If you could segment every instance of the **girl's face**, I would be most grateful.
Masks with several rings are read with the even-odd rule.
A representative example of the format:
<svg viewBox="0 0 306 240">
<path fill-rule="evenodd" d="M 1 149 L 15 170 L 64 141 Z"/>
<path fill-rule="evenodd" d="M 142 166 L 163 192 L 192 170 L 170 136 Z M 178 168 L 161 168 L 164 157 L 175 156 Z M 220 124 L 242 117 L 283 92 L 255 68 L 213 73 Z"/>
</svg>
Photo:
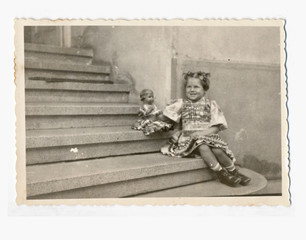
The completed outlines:
<svg viewBox="0 0 306 240">
<path fill-rule="evenodd" d="M 143 102 L 146 104 L 153 104 L 154 100 L 154 96 L 153 93 L 147 93 L 147 94 L 144 99 Z"/>
<path fill-rule="evenodd" d="M 205 94 L 205 92 L 201 83 L 199 79 L 197 78 L 190 78 L 187 80 L 186 89 L 186 97 L 193 102 L 196 102 L 200 100 Z"/>
</svg>

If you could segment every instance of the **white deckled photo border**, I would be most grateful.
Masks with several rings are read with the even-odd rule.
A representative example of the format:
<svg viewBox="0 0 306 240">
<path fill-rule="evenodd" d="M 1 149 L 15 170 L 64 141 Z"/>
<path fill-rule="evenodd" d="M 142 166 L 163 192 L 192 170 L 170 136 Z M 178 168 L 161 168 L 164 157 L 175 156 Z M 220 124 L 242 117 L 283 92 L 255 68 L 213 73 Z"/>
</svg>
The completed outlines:
<svg viewBox="0 0 306 240">
<path fill-rule="evenodd" d="M 49 20 L 15 19 L 15 78 L 16 90 L 15 94 L 16 106 L 16 136 L 17 158 L 16 171 L 17 177 L 16 188 L 17 194 L 16 203 L 28 205 L 75 205 L 79 204 L 84 205 L 137 205 L 141 206 L 149 204 L 152 205 L 189 205 L 195 206 L 206 205 L 221 206 L 219 205 L 242 206 L 258 206 L 262 205 L 275 206 L 279 205 L 290 206 L 290 196 L 289 157 L 288 126 L 288 122 L 286 68 L 286 56 L 285 41 L 286 37 L 285 28 L 285 21 L 281 19 L 249 20 L 250 19 L 234 20 L 195 20 L 191 19 L 183 20 L 104 20 Z M 222 197 L 199 197 L 149 198 L 103 198 L 81 199 L 48 199 L 44 200 L 32 199 L 27 199 L 26 184 L 26 140 L 25 107 L 25 76 L 24 71 L 25 67 L 24 60 L 24 26 L 94 26 L 184 26 L 188 27 L 201 26 L 222 26 L 227 27 L 251 26 L 280 27 L 280 61 L 281 111 L 281 154 L 282 158 L 281 162 L 282 188 L 282 196 L 256 196 Z"/>
</svg>

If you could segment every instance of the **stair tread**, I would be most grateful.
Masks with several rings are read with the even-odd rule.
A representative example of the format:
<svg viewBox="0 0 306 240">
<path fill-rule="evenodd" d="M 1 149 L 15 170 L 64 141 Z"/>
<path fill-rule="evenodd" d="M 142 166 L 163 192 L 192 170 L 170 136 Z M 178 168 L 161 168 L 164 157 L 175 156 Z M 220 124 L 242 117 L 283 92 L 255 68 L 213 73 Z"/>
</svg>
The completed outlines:
<svg viewBox="0 0 306 240">
<path fill-rule="evenodd" d="M 79 128 L 67 129 L 47 129 L 31 130 L 27 130 L 26 137 L 26 144 L 27 148 L 49 147 L 58 146 L 87 144 L 98 143 L 107 143 L 114 142 L 147 140 L 152 139 L 162 139 L 169 138 L 173 132 L 157 133 L 153 134 L 149 136 L 145 136 L 142 131 L 138 131 L 131 129 L 131 126 L 112 126 L 110 127 Z"/>
<path fill-rule="evenodd" d="M 95 107 L 103 106 L 108 107 L 138 107 L 139 109 L 139 105 L 138 104 L 130 103 L 97 103 L 75 102 L 57 102 L 59 103 L 51 102 L 40 103 L 38 102 L 30 102 L 32 103 L 27 103 L 27 106 L 44 106 L 61 107 L 65 106 L 72 107 L 84 106 Z"/>
<path fill-rule="evenodd" d="M 202 197 L 225 196 L 232 196 L 245 195 L 249 195 L 262 189 L 267 185 L 267 181 L 264 176 L 249 169 L 241 168 L 240 172 L 248 176 L 252 179 L 248 186 L 229 187 L 219 182 L 218 180 L 210 181 L 184 186 L 158 191 L 151 193 L 142 194 L 137 196 L 142 198 L 151 197 L 155 198 L 162 197 L 166 198 L 167 197 Z"/>
<path fill-rule="evenodd" d="M 121 156 L 71 162 L 57 163 L 27 166 L 27 185 L 29 195 L 35 195 L 47 193 L 49 191 L 62 191 L 70 189 L 110 183 L 135 179 L 166 174 L 205 168 L 207 167 L 201 158 L 177 158 L 165 156 L 160 153 L 155 153 L 151 154 L 141 154 Z"/>
<path fill-rule="evenodd" d="M 139 108 L 139 104 L 123 103 L 99 103 L 71 102 L 46 102 L 42 103 L 36 102 L 26 102 L 26 115 L 101 115 L 124 114 L 137 114 Z"/>
<path fill-rule="evenodd" d="M 43 81 L 47 81 L 48 83 L 53 82 L 83 82 L 98 83 L 113 84 L 113 83 L 114 82 L 110 81 L 110 76 L 108 75 L 102 74 L 98 74 L 87 72 L 77 72 L 55 71 L 42 71 L 39 69 L 27 69 L 25 73 L 26 80 Z"/>
<path fill-rule="evenodd" d="M 93 50 L 91 49 L 75 48 L 61 47 L 52 45 L 42 44 L 25 43 L 24 47 L 26 52 L 35 52 L 50 53 L 68 55 L 73 55 L 87 57 L 93 57 Z"/>
<path fill-rule="evenodd" d="M 96 134 L 104 134 L 125 132 L 136 133 L 142 133 L 143 132 L 134 130 L 129 126 L 112 126 L 110 127 L 103 127 L 85 128 L 65 129 L 50 129 L 32 130 L 28 130 L 27 133 L 27 137 L 32 138 L 30 137 L 51 136 L 60 136 L 69 135 L 73 136 L 84 135 L 91 134 L 89 135 Z"/>
<path fill-rule="evenodd" d="M 80 91 L 93 91 L 114 92 L 129 92 L 130 88 L 130 84 L 119 84 L 113 83 L 115 84 L 94 83 L 70 82 L 55 82 L 49 81 L 51 82 L 32 80 L 28 80 L 25 84 L 25 88 L 28 89 L 42 89 L 59 90 Z"/>
<path fill-rule="evenodd" d="M 38 60 L 29 59 L 25 58 L 25 68 L 28 69 L 52 70 L 58 71 L 73 72 L 84 72 L 100 74 L 110 74 L 111 70 L 111 69 L 110 65 L 89 65 L 85 64 L 65 63 L 57 61 L 58 62 L 43 60 L 38 61 Z"/>
</svg>

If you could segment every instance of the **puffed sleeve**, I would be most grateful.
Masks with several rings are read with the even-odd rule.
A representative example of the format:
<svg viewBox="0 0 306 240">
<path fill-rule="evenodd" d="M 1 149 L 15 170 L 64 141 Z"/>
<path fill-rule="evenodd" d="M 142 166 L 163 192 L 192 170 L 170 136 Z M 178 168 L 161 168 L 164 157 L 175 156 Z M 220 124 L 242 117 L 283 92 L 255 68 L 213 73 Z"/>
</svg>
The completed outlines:
<svg viewBox="0 0 306 240">
<path fill-rule="evenodd" d="M 227 122 L 222 111 L 215 101 L 211 101 L 211 119 L 210 126 L 219 126 L 220 131 L 221 130 L 224 130 L 228 128 Z"/>
<path fill-rule="evenodd" d="M 176 122 L 177 123 L 179 123 L 181 116 L 181 114 L 183 106 L 183 99 L 179 99 L 171 101 L 171 103 L 166 106 L 163 112 L 163 115 L 172 120 Z"/>
</svg>

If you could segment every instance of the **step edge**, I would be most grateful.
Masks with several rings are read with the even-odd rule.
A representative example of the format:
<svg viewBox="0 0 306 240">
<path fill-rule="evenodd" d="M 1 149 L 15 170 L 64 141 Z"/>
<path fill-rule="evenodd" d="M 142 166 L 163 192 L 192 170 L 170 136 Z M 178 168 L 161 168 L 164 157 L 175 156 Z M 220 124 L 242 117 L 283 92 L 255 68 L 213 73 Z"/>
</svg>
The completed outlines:
<svg viewBox="0 0 306 240">
<path fill-rule="evenodd" d="M 79 176 L 66 178 L 56 179 L 45 181 L 39 181 L 28 183 L 27 182 L 28 196 L 32 196 L 74 189 L 73 184 L 69 183 L 70 182 L 76 181 L 79 183 L 84 180 L 84 184 L 78 186 L 77 188 L 89 187 L 91 186 L 104 185 L 114 183 L 118 183 L 126 181 L 131 181 L 139 179 L 153 177 L 157 177 L 163 175 L 179 173 L 186 172 L 199 169 L 208 170 L 208 168 L 201 159 L 188 159 L 189 161 L 169 163 L 167 164 L 158 164 L 149 166 L 123 169 L 116 171 L 110 171 L 97 173 L 90 175 Z M 54 187 L 51 188 L 53 191 L 46 191 L 46 187 L 42 187 L 51 183 L 55 183 L 53 185 L 60 184 L 55 188 L 58 188 L 54 191 Z M 35 188 L 39 184 L 42 191 L 34 193 L 34 190 L 31 190 L 31 188 Z M 70 185 L 70 187 L 65 187 L 59 188 L 64 185 Z M 85 180 L 89 178 L 95 178 L 89 181 Z M 123 174 L 128 172 L 130 174 Z"/>
<path fill-rule="evenodd" d="M 111 66 L 107 65 L 103 66 L 97 65 L 77 64 L 67 63 L 63 63 L 59 66 L 57 62 L 55 64 L 53 61 L 47 62 L 49 61 L 38 61 L 30 59 L 25 59 L 25 69 L 33 69 L 46 70 L 50 71 L 51 70 L 63 72 L 82 72 L 86 73 L 103 74 L 110 74 L 111 72 Z M 80 68 L 75 68 L 77 66 Z"/>
<path fill-rule="evenodd" d="M 47 90 L 62 91 L 60 90 L 67 91 L 80 91 L 101 92 L 108 92 L 129 93 L 130 91 L 131 85 L 129 84 L 111 84 L 97 83 L 95 84 L 79 82 L 47 82 L 37 81 L 37 83 L 31 81 L 36 81 L 34 80 L 29 80 L 30 82 L 26 81 L 25 84 L 25 90 Z"/>
<path fill-rule="evenodd" d="M 26 133 L 26 149 L 45 148 L 54 147 L 69 146 L 73 146 L 75 147 L 80 145 L 97 144 L 115 143 L 120 142 L 141 141 L 158 140 L 158 139 L 162 140 L 167 139 L 171 137 L 170 133 L 168 134 L 161 134 L 153 136 L 154 135 L 147 137 L 140 131 L 133 130 L 136 132 L 130 131 L 114 132 L 90 134 L 71 135 L 45 136 L 28 136 Z M 125 133 L 121 138 L 117 136 L 123 133 Z M 38 130 L 28 130 L 31 131 L 40 131 Z"/>
<path fill-rule="evenodd" d="M 127 106 L 108 106 L 103 104 L 107 103 L 100 103 L 101 106 L 81 106 L 83 105 L 75 106 L 47 106 L 42 104 L 42 106 L 38 106 L 30 105 L 30 103 L 26 103 L 25 110 L 25 116 L 60 116 L 65 115 L 69 116 L 84 115 L 112 115 L 125 114 L 123 115 L 130 114 L 137 114 L 140 107 L 135 105 Z"/>
<path fill-rule="evenodd" d="M 26 69 L 25 74 L 26 80 L 41 82 L 39 81 L 52 82 L 82 82 L 86 83 L 91 82 L 98 83 L 109 82 L 113 84 L 113 83 L 110 79 L 110 75 L 108 74 L 99 74 L 87 72 L 80 72 L 58 71 L 47 70 L 35 69 Z M 82 74 L 86 74 L 84 75 L 82 77 Z"/>
<path fill-rule="evenodd" d="M 30 52 L 49 53 L 61 55 L 77 56 L 82 57 L 90 58 L 94 56 L 93 51 L 93 49 L 77 48 L 62 47 L 44 44 L 25 43 L 24 46 L 25 53 L 26 52 Z M 79 52 L 81 53 L 76 53 Z"/>
<path fill-rule="evenodd" d="M 203 186 L 204 185 L 208 184 L 212 184 L 216 185 L 217 184 L 222 188 L 227 188 L 227 190 L 232 190 L 226 192 L 230 192 L 237 191 L 241 190 L 247 190 L 242 193 L 236 194 L 236 195 L 231 193 L 223 194 L 215 194 L 209 193 L 208 195 L 207 191 L 204 195 L 202 195 L 203 193 L 196 196 L 194 195 L 185 195 L 184 197 L 217 197 L 215 196 L 222 197 L 244 196 L 251 197 L 256 197 L 256 195 L 253 196 L 253 194 L 264 189 L 267 185 L 267 179 L 261 174 L 250 169 L 244 168 L 241 169 L 241 170 L 243 174 L 250 175 L 254 181 L 254 179 L 261 180 L 256 183 L 255 181 L 255 185 L 254 187 L 254 182 L 246 186 L 242 186 L 242 185 L 236 188 L 229 187 L 219 182 L 218 180 L 215 182 L 206 181 L 201 183 L 195 183 L 184 186 L 180 186 L 168 189 L 164 189 L 156 191 L 149 193 L 140 194 L 135 197 L 150 198 L 164 198 L 181 197 L 183 196 L 173 196 L 173 193 L 169 194 L 172 190 L 176 191 L 178 189 L 182 189 L 180 190 L 181 192 L 183 187 L 185 191 L 187 187 L 193 189 L 195 185 L 202 185 L 201 188 L 202 189 L 208 188 Z M 211 188 L 209 191 L 211 192 Z"/>
</svg>

